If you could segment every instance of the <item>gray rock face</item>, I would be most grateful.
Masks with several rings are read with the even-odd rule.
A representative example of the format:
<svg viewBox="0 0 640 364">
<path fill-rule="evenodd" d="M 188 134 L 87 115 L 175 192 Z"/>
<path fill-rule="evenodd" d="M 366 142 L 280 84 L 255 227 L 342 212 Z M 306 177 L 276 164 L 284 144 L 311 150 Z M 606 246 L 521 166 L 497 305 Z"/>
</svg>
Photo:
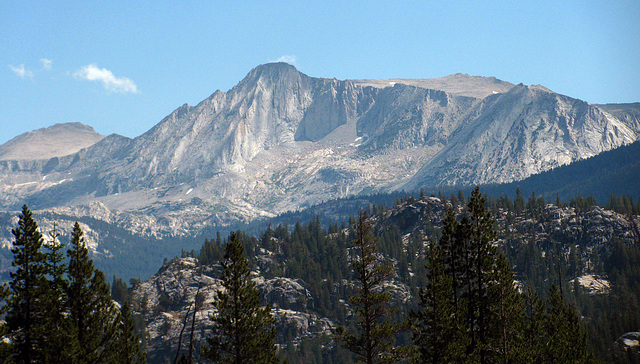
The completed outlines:
<svg viewBox="0 0 640 364">
<path fill-rule="evenodd" d="M 361 145 L 364 149 L 371 152 L 393 150 L 401 150 L 411 148 L 423 148 L 429 146 L 441 147 L 445 145 L 453 133 L 466 121 L 464 116 L 471 108 L 476 100 L 469 97 L 455 96 L 442 91 L 433 90 L 400 84 L 381 90 L 374 106 L 357 121 L 359 135 L 366 135 L 366 141 Z"/>
<path fill-rule="evenodd" d="M 359 81 L 313 78 L 282 62 L 256 67 L 236 86 L 227 92 L 217 91 L 196 106 L 183 105 L 147 132 L 133 139 L 112 135 L 72 155 L 37 161 L 0 160 L 0 208 L 15 209 L 24 202 L 37 209 L 99 201 L 112 210 L 140 211 L 162 217 L 182 212 L 185 206 L 196 206 L 202 219 L 219 224 L 242 221 L 307 207 L 327 200 L 360 193 L 415 188 L 427 185 L 470 184 L 513 181 L 635 141 L 640 134 L 640 126 L 633 107 L 609 107 L 610 112 L 593 105 L 554 93 L 540 86 L 513 85 L 496 79 L 457 75 L 431 80 Z"/>
<path fill-rule="evenodd" d="M 220 266 L 206 267 L 200 272 L 196 258 L 174 258 L 161 268 L 157 274 L 137 286 L 134 291 L 135 311 L 144 316 L 147 326 L 147 357 L 150 362 L 164 362 L 169 358 L 171 362 L 177 351 L 181 330 L 187 321 L 187 327 L 182 339 L 182 349 L 185 353 L 188 349 L 190 331 L 193 320 L 194 304 L 199 289 L 197 308 L 195 316 L 194 342 L 197 343 L 195 358 L 199 361 L 200 345 L 206 343 L 205 338 L 211 335 L 212 322 L 209 317 L 217 312 L 213 304 L 219 290 L 223 290 L 222 283 L 218 278 L 221 270 Z M 258 288 L 262 293 L 262 301 L 274 308 L 272 312 L 277 321 L 276 326 L 279 332 L 286 331 L 294 335 L 295 342 L 280 342 L 279 345 L 294 345 L 302 339 L 330 335 L 335 324 L 330 320 L 307 311 L 306 306 L 300 306 L 297 310 L 293 306 L 297 303 L 310 298 L 309 291 L 303 286 L 304 282 L 282 277 L 266 280 L 258 276 L 255 280 Z"/>
<path fill-rule="evenodd" d="M 558 247 L 563 247 L 563 254 L 568 257 L 572 252 L 577 254 L 586 264 L 575 272 L 575 276 L 565 278 L 570 284 L 575 281 L 592 294 L 607 294 L 609 290 L 609 281 L 604 272 L 593 263 L 611 255 L 616 242 L 631 246 L 640 243 L 640 217 L 623 215 L 597 206 L 584 211 L 571 207 L 560 207 L 548 204 L 538 212 L 536 217 L 514 216 L 501 209 L 495 216 L 498 235 L 498 244 L 507 246 L 511 249 L 522 249 L 522 245 L 533 241 L 540 249 L 540 254 L 555 252 Z M 426 197 L 418 200 L 402 204 L 384 212 L 381 218 L 383 224 L 394 224 L 399 226 L 403 235 L 419 232 L 428 237 L 435 229 L 441 228 L 446 209 L 450 204 L 443 204 L 438 197 Z M 462 212 L 462 207 L 458 206 L 458 213 Z"/>
<path fill-rule="evenodd" d="M 352 80 L 353 83 L 362 87 L 369 86 L 380 88 L 392 87 L 396 84 L 403 84 L 427 89 L 440 90 L 452 95 L 461 96 L 465 96 L 478 99 L 482 99 L 490 95 L 509 91 L 514 85 L 508 82 L 502 81 L 492 77 L 471 76 L 466 74 L 459 73 L 439 78 L 427 79 L 410 79 L 366 80 Z"/>
<path fill-rule="evenodd" d="M 412 188 L 423 185 L 500 183 L 520 180 L 537 173 L 581 159 L 587 158 L 637 140 L 640 131 L 634 124 L 622 121 L 595 106 L 582 101 L 554 93 L 542 87 L 518 85 L 505 94 L 493 95 L 476 104 L 469 113 L 470 119 L 459 128 L 446 146 L 432 159 L 426 163 L 406 186 Z"/>
</svg>

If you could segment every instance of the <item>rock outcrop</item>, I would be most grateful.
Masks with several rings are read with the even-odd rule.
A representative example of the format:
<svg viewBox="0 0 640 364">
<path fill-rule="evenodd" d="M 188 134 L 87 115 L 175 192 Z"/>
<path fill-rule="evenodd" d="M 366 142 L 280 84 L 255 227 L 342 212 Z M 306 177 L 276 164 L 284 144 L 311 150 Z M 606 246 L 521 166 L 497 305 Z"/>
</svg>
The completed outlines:
<svg viewBox="0 0 640 364">
<path fill-rule="evenodd" d="M 217 311 L 213 304 L 218 291 L 224 289 L 218 277 L 221 270 L 220 265 L 200 267 L 195 258 L 174 258 L 168 262 L 152 277 L 136 286 L 133 292 L 133 301 L 137 303 L 133 309 L 144 317 L 147 330 L 145 339 L 149 362 L 157 362 L 172 361 L 178 349 L 182 331 L 182 350 L 186 353 L 190 344 L 190 337 L 193 324 L 195 354 L 196 362 L 200 355 L 200 347 L 207 342 L 205 338 L 211 334 L 212 323 L 209 317 Z M 287 333 L 287 339 L 281 334 L 278 338 L 278 345 L 297 345 L 303 340 L 331 334 L 331 329 L 336 325 L 330 319 L 322 317 L 307 309 L 306 302 L 311 299 L 309 291 L 304 287 L 302 281 L 281 277 L 267 280 L 257 275 L 254 280 L 261 293 L 262 304 L 269 304 L 276 319 L 276 326 L 279 333 Z M 284 341 L 292 337 L 294 341 Z M 194 306 L 196 308 L 194 325 Z"/>
</svg>

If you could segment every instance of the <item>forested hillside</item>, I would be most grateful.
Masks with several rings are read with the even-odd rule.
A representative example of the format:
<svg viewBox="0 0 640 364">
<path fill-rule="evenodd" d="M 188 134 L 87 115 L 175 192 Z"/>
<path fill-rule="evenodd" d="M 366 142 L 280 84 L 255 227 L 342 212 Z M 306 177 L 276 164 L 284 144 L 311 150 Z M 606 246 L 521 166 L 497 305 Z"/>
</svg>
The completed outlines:
<svg viewBox="0 0 640 364">
<path fill-rule="evenodd" d="M 558 200 L 551 205 L 533 193 L 527 197 L 517 193 L 515 200 L 504 197 L 485 201 L 486 209 L 495 220 L 490 226 L 495 232 L 495 239 L 488 237 L 491 266 L 497 269 L 502 255 L 506 257 L 500 276 L 507 281 L 514 279 L 519 307 L 531 307 L 533 311 L 523 312 L 525 321 L 507 327 L 514 332 L 548 327 L 544 320 L 565 320 L 564 331 L 542 335 L 539 344 L 548 347 L 553 339 L 579 348 L 581 340 L 585 340 L 585 351 L 575 354 L 611 362 L 626 362 L 637 357 L 637 351 L 625 345 L 624 334 L 633 336 L 640 327 L 638 287 L 640 258 L 637 206 L 633 204 L 622 213 L 596 206 L 593 198 L 577 198 L 565 204 Z M 322 225 L 320 216 L 305 223 L 271 226 L 255 237 L 239 232 L 235 235 L 243 244 L 262 303 L 270 305 L 275 318 L 280 356 L 292 362 L 349 362 L 355 357 L 333 337 L 337 326 L 353 331 L 359 326 L 353 299 L 362 285 L 355 279 L 353 263 L 361 259 L 353 247 L 358 219 L 354 217 L 339 224 Z M 380 285 L 380 291 L 389 294 L 390 312 L 383 321 L 400 323 L 411 317 L 410 323 L 425 322 L 425 316 L 413 316 L 432 306 L 420 292 L 433 292 L 438 267 L 434 262 L 437 256 L 447 256 L 444 237 L 464 235 L 464 229 L 454 228 L 448 234 L 446 226 L 466 226 L 473 218 L 467 205 L 469 197 L 461 193 L 448 198 L 423 196 L 399 199 L 393 207 L 370 206 L 365 210 L 378 253 L 373 254 L 380 264 L 388 264 L 393 274 Z M 120 299 L 131 299 L 138 318 L 146 324 L 143 342 L 151 362 L 164 362 L 175 356 L 180 333 L 192 328 L 194 347 L 199 348 L 213 328 L 208 315 L 215 313 L 216 292 L 220 287 L 221 262 L 225 256 L 226 237 L 220 234 L 205 241 L 198 256 L 177 258 L 166 262 L 157 274 L 145 282 L 134 281 L 131 288 L 121 281 L 114 281 Z M 416 327 L 401 325 L 405 330 L 394 335 L 395 348 L 421 347 Z M 488 345 L 497 345 L 492 336 L 475 331 L 481 321 L 470 326 L 464 321 L 454 324 L 469 328 L 462 330 Z M 457 338 L 470 355 L 489 358 L 493 356 L 463 335 Z M 545 357 L 547 362 L 553 362 L 554 355 L 569 355 L 547 352 L 534 345 L 526 350 L 527 355 Z M 610 204 L 618 210 L 629 204 L 629 198 L 611 198 Z M 459 285 L 455 297 L 471 297 L 472 286 Z M 198 311 L 187 316 L 197 294 Z M 183 348 L 188 344 L 185 332 Z"/>
</svg>

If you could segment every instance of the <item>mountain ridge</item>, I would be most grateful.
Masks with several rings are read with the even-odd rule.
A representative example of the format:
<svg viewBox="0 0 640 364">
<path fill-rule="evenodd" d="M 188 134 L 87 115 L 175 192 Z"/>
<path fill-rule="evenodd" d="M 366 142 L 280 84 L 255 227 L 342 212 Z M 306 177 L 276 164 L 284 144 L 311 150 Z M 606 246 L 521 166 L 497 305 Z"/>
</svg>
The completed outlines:
<svg viewBox="0 0 640 364">
<path fill-rule="evenodd" d="M 69 155 L 91 146 L 104 138 L 104 136 L 98 133 L 90 126 L 77 122 L 73 123 L 61 123 L 55 124 L 49 127 L 38 129 L 19 135 L 0 145 L 0 160 L 42 160 Z"/>
<path fill-rule="evenodd" d="M 383 88 L 360 84 L 356 81 L 309 77 L 287 63 L 259 65 L 227 92 L 218 90 L 195 106 L 183 104 L 145 133 L 132 139 L 112 135 L 74 154 L 53 161 L 25 162 L 0 161 L 0 184 L 6 193 L 0 199 L 0 208 L 13 208 L 25 202 L 37 208 L 85 204 L 96 200 L 111 208 L 160 214 L 176 213 L 178 206 L 198 202 L 200 218 L 223 224 L 269 216 L 314 205 L 326 200 L 362 193 L 417 189 L 424 186 L 464 185 L 513 181 L 636 141 L 640 132 L 632 107 L 618 106 L 609 112 L 582 101 L 554 93 L 541 86 L 512 85 L 496 79 L 454 75 L 441 83 L 459 87 L 466 82 L 496 84 L 509 90 L 490 94 L 482 99 L 400 83 Z"/>
</svg>

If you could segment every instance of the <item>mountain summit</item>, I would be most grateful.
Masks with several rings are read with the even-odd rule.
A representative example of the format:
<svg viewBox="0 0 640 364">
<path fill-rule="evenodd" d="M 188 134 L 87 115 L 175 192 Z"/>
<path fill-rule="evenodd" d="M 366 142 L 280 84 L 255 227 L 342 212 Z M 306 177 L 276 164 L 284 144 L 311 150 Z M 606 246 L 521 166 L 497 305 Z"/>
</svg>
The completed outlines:
<svg viewBox="0 0 640 364">
<path fill-rule="evenodd" d="M 4 144 L 0 145 L 0 160 L 45 160 L 56 157 L 60 157 L 75 153 L 96 143 L 105 137 L 97 133 L 92 127 L 77 122 L 75 123 L 63 123 L 25 133 L 10 140 Z"/>
<path fill-rule="evenodd" d="M 18 167 L 14 161 L 0 161 L 0 182 L 4 192 L 0 206 L 10 209 L 25 202 L 39 208 L 99 201 L 112 209 L 139 210 L 161 216 L 191 214 L 212 223 L 222 224 L 239 219 L 245 220 L 305 207 L 330 199 L 366 192 L 417 188 L 430 185 L 470 184 L 513 181 L 638 140 L 640 132 L 637 108 L 617 106 L 614 113 L 582 101 L 554 93 L 541 86 L 514 85 L 497 79 L 457 74 L 440 79 L 420 80 L 341 80 L 309 77 L 285 62 L 257 66 L 237 85 L 227 92 L 217 91 L 194 107 L 184 104 L 145 133 L 133 139 L 112 135 L 45 168 L 47 161 L 22 161 Z"/>
</svg>

